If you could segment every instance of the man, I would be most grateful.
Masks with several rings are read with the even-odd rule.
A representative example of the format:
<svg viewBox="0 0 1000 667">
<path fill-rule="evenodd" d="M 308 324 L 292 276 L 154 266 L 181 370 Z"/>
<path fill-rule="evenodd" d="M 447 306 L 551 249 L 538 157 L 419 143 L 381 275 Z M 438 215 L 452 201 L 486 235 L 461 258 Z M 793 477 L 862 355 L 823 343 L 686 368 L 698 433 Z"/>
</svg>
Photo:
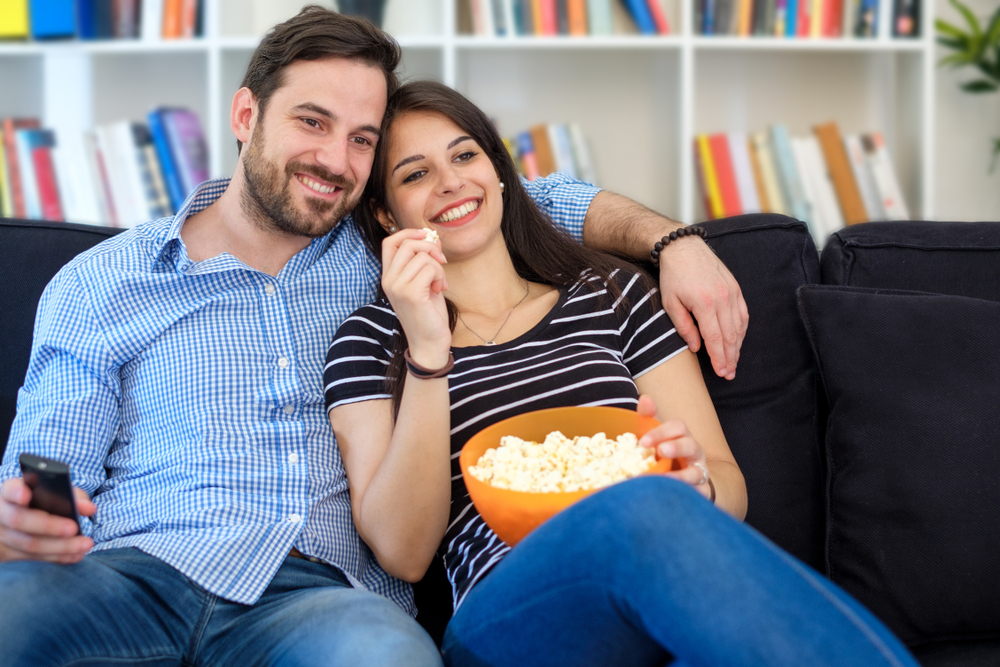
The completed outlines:
<svg viewBox="0 0 1000 667">
<path fill-rule="evenodd" d="M 0 654 L 5 664 L 355 664 L 439 665 L 437 649 L 415 622 L 410 585 L 386 575 L 354 530 L 344 469 L 323 408 L 322 361 L 337 325 L 357 307 L 372 300 L 379 271 L 348 215 L 367 182 L 387 98 L 396 86 L 397 45 L 369 24 L 312 6 L 270 32 L 256 52 L 231 108 L 231 125 L 242 152 L 233 179 L 203 183 L 174 218 L 151 221 L 74 258 L 51 282 L 40 302 L 32 355 L 0 475 L 0 561 L 0 582 Z M 666 248 L 661 258 L 665 303 L 693 348 L 699 337 L 681 303 L 699 305 L 694 311 L 720 374 L 732 378 L 747 317 L 737 285 L 700 239 L 687 238 Z M 532 195 L 558 220 L 593 245 L 645 257 L 655 241 L 675 225 L 622 198 L 558 177 L 532 183 Z M 71 468 L 85 534 L 77 536 L 74 522 L 27 508 L 31 493 L 18 476 L 17 455 L 25 451 L 65 461 Z"/>
</svg>

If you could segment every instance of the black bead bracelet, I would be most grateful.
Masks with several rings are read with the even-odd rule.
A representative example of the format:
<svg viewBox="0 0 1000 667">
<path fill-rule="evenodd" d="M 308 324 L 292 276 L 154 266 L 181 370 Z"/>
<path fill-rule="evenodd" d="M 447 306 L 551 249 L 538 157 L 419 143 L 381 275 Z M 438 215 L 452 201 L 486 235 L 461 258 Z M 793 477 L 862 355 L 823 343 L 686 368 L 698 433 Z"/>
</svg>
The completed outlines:
<svg viewBox="0 0 1000 667">
<path fill-rule="evenodd" d="M 650 254 L 653 265 L 658 265 L 660 252 L 673 241 L 686 236 L 698 236 L 704 239 L 707 233 L 704 228 L 696 225 L 689 225 L 691 226 L 681 227 L 665 236 L 659 241 L 654 244 L 654 247 Z"/>
</svg>

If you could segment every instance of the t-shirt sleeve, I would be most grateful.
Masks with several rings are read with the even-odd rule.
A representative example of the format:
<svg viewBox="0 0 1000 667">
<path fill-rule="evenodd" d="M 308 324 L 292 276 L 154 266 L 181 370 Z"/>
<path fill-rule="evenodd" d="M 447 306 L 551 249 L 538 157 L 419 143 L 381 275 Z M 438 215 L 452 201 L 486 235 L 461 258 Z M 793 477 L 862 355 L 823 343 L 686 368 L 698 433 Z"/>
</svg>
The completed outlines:
<svg viewBox="0 0 1000 667">
<path fill-rule="evenodd" d="M 327 411 L 342 405 L 362 401 L 392 398 L 386 384 L 386 376 L 392 357 L 392 341 L 398 330 L 398 321 L 388 304 L 383 301 L 361 308 L 345 320 L 338 329 L 329 348 L 324 369 L 324 388 Z"/>
<path fill-rule="evenodd" d="M 615 307 L 620 323 L 622 359 L 634 379 L 643 375 L 687 348 L 662 306 L 658 289 L 646 285 L 637 274 L 620 271 L 612 279 L 617 281 L 623 293 Z"/>
<path fill-rule="evenodd" d="M 582 242 L 585 217 L 591 202 L 601 189 L 574 179 L 562 173 L 555 173 L 548 176 L 530 181 L 522 178 L 522 183 L 538 207 L 548 215 L 556 225 L 562 228 L 578 241 Z"/>
</svg>

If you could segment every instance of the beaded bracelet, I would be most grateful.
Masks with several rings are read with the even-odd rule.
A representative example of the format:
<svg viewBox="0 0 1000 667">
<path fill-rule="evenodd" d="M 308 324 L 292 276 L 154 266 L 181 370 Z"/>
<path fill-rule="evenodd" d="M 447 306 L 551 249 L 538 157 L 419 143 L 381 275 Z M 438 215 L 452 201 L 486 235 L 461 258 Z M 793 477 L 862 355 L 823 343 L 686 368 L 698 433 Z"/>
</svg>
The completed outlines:
<svg viewBox="0 0 1000 667">
<path fill-rule="evenodd" d="M 455 364 L 453 356 L 449 351 L 449 358 L 447 364 L 443 367 L 436 370 L 427 368 L 420 365 L 413 361 L 407 348 L 403 354 L 408 371 L 417 379 L 434 379 L 447 376 L 454 367 Z"/>
<path fill-rule="evenodd" d="M 704 228 L 696 225 L 689 225 L 691 226 L 681 227 L 662 238 L 659 242 L 655 243 L 654 248 L 650 254 L 653 265 L 658 265 L 658 260 L 660 252 L 673 241 L 686 236 L 699 236 L 704 239 L 707 233 Z"/>
</svg>

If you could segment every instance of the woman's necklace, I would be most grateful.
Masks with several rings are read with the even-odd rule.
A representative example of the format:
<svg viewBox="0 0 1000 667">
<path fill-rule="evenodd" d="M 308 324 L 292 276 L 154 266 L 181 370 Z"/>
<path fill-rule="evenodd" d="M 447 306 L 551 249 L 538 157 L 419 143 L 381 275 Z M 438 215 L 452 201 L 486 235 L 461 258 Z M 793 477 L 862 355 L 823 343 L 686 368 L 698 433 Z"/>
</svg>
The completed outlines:
<svg viewBox="0 0 1000 667">
<path fill-rule="evenodd" d="M 524 296 L 512 307 L 499 327 L 490 340 L 487 340 L 472 329 L 469 326 L 462 317 L 460 312 L 457 313 L 459 319 L 462 323 L 471 333 L 482 341 L 485 345 L 490 346 L 496 345 L 495 340 L 509 319 L 513 312 L 528 296 L 530 289 L 529 281 L 525 281 L 526 289 Z"/>
</svg>

